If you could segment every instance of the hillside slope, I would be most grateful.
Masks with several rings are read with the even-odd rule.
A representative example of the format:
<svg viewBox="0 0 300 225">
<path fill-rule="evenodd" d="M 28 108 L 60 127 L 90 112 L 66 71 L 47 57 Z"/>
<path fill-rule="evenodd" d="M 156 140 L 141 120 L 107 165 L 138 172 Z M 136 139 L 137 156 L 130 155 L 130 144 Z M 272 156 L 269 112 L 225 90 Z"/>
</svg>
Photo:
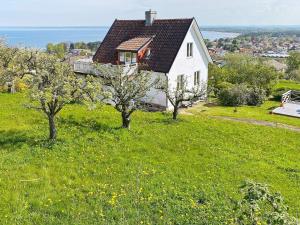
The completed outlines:
<svg viewBox="0 0 300 225">
<path fill-rule="evenodd" d="M 281 192 L 291 209 L 293 215 L 299 214 L 300 204 L 300 142 L 299 133 L 286 130 L 264 127 L 214 119 L 204 116 L 182 116 L 179 122 L 172 122 L 169 115 L 158 113 L 147 113 L 139 112 L 133 115 L 132 129 L 128 131 L 119 129 L 120 117 L 111 107 L 106 106 L 101 109 L 90 112 L 84 106 L 72 105 L 63 110 L 58 120 L 58 140 L 55 145 L 45 141 L 48 134 L 47 120 L 40 113 L 25 108 L 26 99 L 23 94 L 9 95 L 0 93 L 0 224 L 169 224 L 223 224 L 231 218 L 233 201 L 239 199 L 239 187 L 245 180 L 249 179 L 270 185 L 272 190 Z"/>
</svg>

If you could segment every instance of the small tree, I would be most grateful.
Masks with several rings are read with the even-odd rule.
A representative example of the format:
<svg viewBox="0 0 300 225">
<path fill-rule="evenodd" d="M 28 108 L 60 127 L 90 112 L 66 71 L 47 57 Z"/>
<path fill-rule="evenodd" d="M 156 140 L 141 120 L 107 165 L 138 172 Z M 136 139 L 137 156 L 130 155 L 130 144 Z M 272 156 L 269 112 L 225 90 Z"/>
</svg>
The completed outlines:
<svg viewBox="0 0 300 225">
<path fill-rule="evenodd" d="M 147 71 L 140 71 L 136 68 L 128 68 L 120 66 L 106 65 L 96 64 L 96 69 L 100 74 L 104 81 L 103 81 L 108 87 L 108 92 L 110 93 L 112 102 L 113 102 L 115 109 L 121 113 L 122 121 L 122 127 L 128 129 L 130 128 L 131 116 L 137 109 L 141 107 L 143 99 L 146 95 L 149 90 L 159 81 L 151 77 L 151 73 Z"/>
<path fill-rule="evenodd" d="M 205 98 L 207 95 L 207 86 L 205 83 L 197 82 L 199 83 L 190 88 L 188 88 L 186 78 L 182 77 L 181 81 L 177 81 L 177 86 L 175 87 L 169 87 L 168 81 L 166 81 L 163 85 L 163 89 L 167 97 L 167 98 L 172 105 L 173 107 L 173 119 L 176 120 L 178 115 L 179 108 L 182 106 L 183 102 L 187 102 L 188 104 L 192 104 L 194 101 Z"/>
<path fill-rule="evenodd" d="M 13 93 L 15 92 L 15 81 L 18 79 L 23 79 L 24 76 L 28 74 L 32 74 L 34 70 L 34 61 L 35 51 L 30 51 L 26 49 L 10 48 L 3 43 L 0 42 L 0 85 L 4 85 L 7 84 L 8 88 L 8 92 Z"/>
<path fill-rule="evenodd" d="M 31 102 L 30 107 L 41 111 L 46 114 L 49 122 L 49 139 L 52 140 L 56 139 L 57 135 L 57 131 L 55 123 L 55 117 L 63 108 L 67 104 L 77 99 L 87 98 L 93 101 L 97 100 L 97 92 L 100 92 L 101 88 L 100 84 L 96 82 L 93 82 L 93 78 L 89 77 L 87 80 L 83 80 L 76 77 L 71 68 L 68 64 L 60 62 L 57 57 L 44 53 L 37 53 L 34 64 L 35 65 L 34 74 L 29 82 L 30 88 L 30 96 Z"/>
<path fill-rule="evenodd" d="M 249 181 L 240 188 L 243 194 L 243 198 L 237 205 L 235 210 L 236 212 L 236 218 L 235 220 L 236 224 L 247 225 L 270 224 L 268 225 L 279 224 L 296 225 L 300 222 L 295 218 L 289 215 L 288 211 L 288 207 L 284 203 L 283 197 L 278 193 L 272 194 L 266 185 Z"/>
<path fill-rule="evenodd" d="M 8 92 L 13 93 L 15 92 L 14 85 L 14 81 L 16 76 L 15 72 L 15 62 L 18 51 L 19 51 L 18 48 L 11 48 L 7 47 L 5 43 L 1 42 L 0 43 L 0 85 L 7 85 L 8 87 Z"/>
</svg>

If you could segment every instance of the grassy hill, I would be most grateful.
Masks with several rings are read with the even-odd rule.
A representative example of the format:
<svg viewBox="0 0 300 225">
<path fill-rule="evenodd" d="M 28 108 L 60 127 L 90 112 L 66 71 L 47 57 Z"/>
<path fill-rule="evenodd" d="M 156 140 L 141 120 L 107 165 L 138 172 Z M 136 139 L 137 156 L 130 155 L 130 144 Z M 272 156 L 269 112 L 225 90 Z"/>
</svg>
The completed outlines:
<svg viewBox="0 0 300 225">
<path fill-rule="evenodd" d="M 232 218 L 233 202 L 240 198 L 239 187 L 245 180 L 249 179 L 271 185 L 271 190 L 281 192 L 290 208 L 291 212 L 295 216 L 300 213 L 300 142 L 299 133 L 286 130 L 213 119 L 204 114 L 195 116 L 181 115 L 180 122 L 172 122 L 167 114 L 138 112 L 133 115 L 132 129 L 130 131 L 119 129 L 120 117 L 111 107 L 106 106 L 101 109 L 90 112 L 85 107 L 78 105 L 69 106 L 63 110 L 58 119 L 58 141 L 54 145 L 46 141 L 48 133 L 47 120 L 38 112 L 23 107 L 27 100 L 23 94 L 0 94 L 0 224 L 223 224 Z"/>
</svg>

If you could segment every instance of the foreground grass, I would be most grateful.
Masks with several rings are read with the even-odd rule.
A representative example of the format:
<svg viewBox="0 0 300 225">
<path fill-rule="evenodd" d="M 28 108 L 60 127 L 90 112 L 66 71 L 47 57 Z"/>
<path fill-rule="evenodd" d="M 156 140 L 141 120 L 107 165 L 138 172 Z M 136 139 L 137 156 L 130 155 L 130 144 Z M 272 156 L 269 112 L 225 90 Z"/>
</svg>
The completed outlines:
<svg viewBox="0 0 300 225">
<path fill-rule="evenodd" d="M 300 157 L 299 150 L 300 142 L 299 133 L 285 130 L 263 127 L 213 119 L 206 116 L 181 116 L 181 122 L 172 122 L 167 115 L 160 113 L 134 113 L 131 131 L 119 129 L 120 122 L 119 115 L 110 106 L 89 113 L 84 106 L 73 105 L 66 108 L 58 118 L 59 140 L 55 144 L 44 141 L 48 135 L 47 121 L 42 114 L 22 107 L 25 102 L 23 94 L 9 95 L 0 93 L 0 224 L 156 224 L 225 224 L 232 216 L 232 203 L 240 198 L 238 188 L 244 180 L 249 179 L 271 185 L 271 189 L 282 193 L 291 209 L 293 216 L 300 212 Z"/>
</svg>

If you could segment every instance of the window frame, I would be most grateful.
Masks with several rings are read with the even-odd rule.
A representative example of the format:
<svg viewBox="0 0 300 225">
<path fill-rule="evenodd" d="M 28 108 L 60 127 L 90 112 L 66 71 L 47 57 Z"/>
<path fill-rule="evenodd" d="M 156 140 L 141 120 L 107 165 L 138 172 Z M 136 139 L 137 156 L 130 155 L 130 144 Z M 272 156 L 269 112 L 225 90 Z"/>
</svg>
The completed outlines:
<svg viewBox="0 0 300 225">
<path fill-rule="evenodd" d="M 194 86 L 200 85 L 200 70 L 196 71 L 194 73 Z"/>
<path fill-rule="evenodd" d="M 182 90 L 184 85 L 184 74 L 180 74 L 182 75 L 178 75 L 177 78 L 177 90 Z"/>
<path fill-rule="evenodd" d="M 132 52 L 131 55 L 131 64 L 133 64 L 137 63 L 137 53 Z M 135 58 L 135 62 L 134 60 Z M 135 57 L 134 58 L 134 56 L 135 56 Z"/>
<path fill-rule="evenodd" d="M 119 62 L 126 64 L 136 64 L 138 61 L 138 53 L 134 52 L 126 51 L 120 51 L 119 54 Z"/>
<path fill-rule="evenodd" d="M 188 42 L 187 45 L 187 56 L 188 58 L 192 58 L 193 56 L 193 42 Z"/>
<path fill-rule="evenodd" d="M 132 60 L 132 56 L 131 52 L 125 52 L 125 61 L 124 59 L 125 64 L 131 64 Z M 126 60 L 129 59 L 129 61 Z"/>
<path fill-rule="evenodd" d="M 125 52 L 119 52 L 119 61 L 123 63 L 124 61 L 125 63 Z M 123 59 L 123 60 L 122 61 L 122 59 Z"/>
</svg>

